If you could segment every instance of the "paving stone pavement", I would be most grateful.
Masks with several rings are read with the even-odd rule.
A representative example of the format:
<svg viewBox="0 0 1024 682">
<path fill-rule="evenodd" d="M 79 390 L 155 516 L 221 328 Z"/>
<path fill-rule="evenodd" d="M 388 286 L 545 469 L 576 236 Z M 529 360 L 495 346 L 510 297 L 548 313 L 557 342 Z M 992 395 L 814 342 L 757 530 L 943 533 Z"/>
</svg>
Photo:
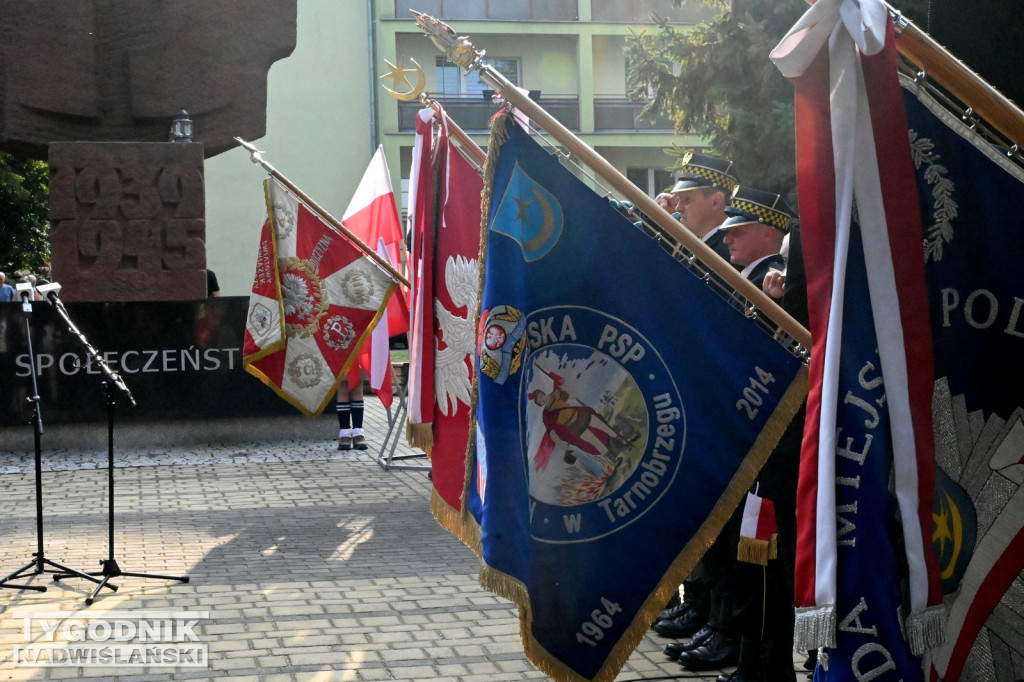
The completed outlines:
<svg viewBox="0 0 1024 682">
<path fill-rule="evenodd" d="M 333 440 L 316 437 L 286 442 L 172 446 L 115 451 L 114 557 L 122 572 L 188 577 L 188 583 L 158 578 L 120 576 L 110 581 L 118 590 L 103 589 L 91 605 L 84 604 L 96 585 L 84 578 L 29 574 L 15 582 L 46 586 L 45 592 L 0 588 L 0 680 L 96 680 L 141 681 L 206 679 L 275 681 L 434 680 L 453 682 L 546 679 L 523 655 L 516 608 L 477 585 L 478 558 L 437 524 L 429 512 L 430 484 L 425 471 L 381 467 L 377 460 L 387 416 L 379 401 L 368 399 L 366 424 L 370 451 L 339 453 Z M 25 643 L 25 617 L 42 612 L 74 612 L 76 618 L 115 619 L 118 612 L 137 619 L 142 612 L 206 612 L 192 630 L 198 643 L 209 647 L 205 667 L 100 667 L 15 665 L 14 648 Z M 99 560 L 108 558 L 107 450 L 49 452 L 42 436 L 44 531 L 44 557 L 79 572 L 99 571 Z M 33 562 L 37 546 L 34 452 L 4 452 L 0 444 L 0 577 Z M 616 680 L 714 680 L 716 673 L 691 674 L 663 657 L 664 640 L 651 635 L 643 639 Z M 424 462 L 400 440 L 396 453 L 404 464 Z M 45 643 L 45 633 L 33 622 L 31 644 Z"/>
</svg>

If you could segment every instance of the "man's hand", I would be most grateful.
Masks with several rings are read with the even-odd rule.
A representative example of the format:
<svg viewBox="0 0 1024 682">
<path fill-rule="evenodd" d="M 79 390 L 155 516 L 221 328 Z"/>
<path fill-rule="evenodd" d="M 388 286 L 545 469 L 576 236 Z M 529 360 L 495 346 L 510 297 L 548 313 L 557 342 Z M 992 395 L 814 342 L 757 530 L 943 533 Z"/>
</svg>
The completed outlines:
<svg viewBox="0 0 1024 682">
<path fill-rule="evenodd" d="M 780 299 L 783 295 L 786 278 L 785 273 L 771 268 L 765 276 L 762 284 L 762 288 L 765 293 L 775 299 Z"/>
</svg>

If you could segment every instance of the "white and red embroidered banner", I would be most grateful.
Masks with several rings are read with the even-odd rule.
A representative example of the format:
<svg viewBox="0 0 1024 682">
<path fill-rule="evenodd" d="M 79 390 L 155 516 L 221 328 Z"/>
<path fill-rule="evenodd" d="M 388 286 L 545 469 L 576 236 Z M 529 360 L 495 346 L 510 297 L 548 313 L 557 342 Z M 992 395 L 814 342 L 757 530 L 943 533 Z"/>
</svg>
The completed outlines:
<svg viewBox="0 0 1024 682">
<path fill-rule="evenodd" d="M 323 221 L 273 177 L 264 182 L 269 217 L 264 225 L 244 337 L 243 360 L 246 371 L 257 377 L 306 415 L 317 416 L 333 398 L 337 385 L 358 357 L 358 352 L 383 313 L 398 283 L 354 244 Z"/>
<path fill-rule="evenodd" d="M 471 390 L 475 347 L 474 317 L 477 311 L 478 259 L 480 236 L 480 199 L 483 183 L 480 173 L 449 140 L 445 115 L 426 108 L 418 116 L 412 180 L 414 281 L 409 398 L 409 441 L 413 446 L 426 448 L 431 456 L 434 493 L 432 508 L 442 527 L 467 540 L 461 502 L 466 478 L 466 451 L 469 434 Z M 433 131 L 438 118 L 436 139 Z"/>
</svg>

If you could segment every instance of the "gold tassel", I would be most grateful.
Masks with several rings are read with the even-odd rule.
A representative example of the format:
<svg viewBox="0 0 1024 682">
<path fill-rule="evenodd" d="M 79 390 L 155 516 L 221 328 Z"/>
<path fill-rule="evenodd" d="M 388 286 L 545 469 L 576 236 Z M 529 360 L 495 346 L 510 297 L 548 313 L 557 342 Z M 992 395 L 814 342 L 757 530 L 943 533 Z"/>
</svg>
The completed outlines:
<svg viewBox="0 0 1024 682">
<path fill-rule="evenodd" d="M 773 534 L 769 540 L 758 539 L 740 536 L 737 552 L 737 559 L 746 563 L 756 564 L 762 566 L 767 566 L 768 560 L 777 558 L 777 535 Z"/>
<path fill-rule="evenodd" d="M 406 440 L 410 447 L 422 449 L 426 451 L 429 456 L 434 443 L 433 438 L 433 423 L 429 423 L 415 424 L 407 422 L 406 435 Z"/>
</svg>

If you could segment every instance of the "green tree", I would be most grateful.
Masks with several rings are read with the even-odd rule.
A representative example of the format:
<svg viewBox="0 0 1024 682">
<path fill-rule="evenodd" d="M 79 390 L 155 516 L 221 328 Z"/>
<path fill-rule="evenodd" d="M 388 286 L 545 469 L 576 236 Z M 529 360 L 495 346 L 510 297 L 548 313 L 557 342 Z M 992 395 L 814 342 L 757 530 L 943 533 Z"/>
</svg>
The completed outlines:
<svg viewBox="0 0 1024 682">
<path fill-rule="evenodd" d="M 680 132 L 695 132 L 706 139 L 712 153 L 734 160 L 741 182 L 795 199 L 794 113 L 792 87 L 771 62 L 768 55 L 810 5 L 804 0 L 671 0 L 674 7 L 696 3 L 719 11 L 710 21 L 691 26 L 677 26 L 658 19 L 653 29 L 636 33 L 626 43 L 632 97 L 651 100 L 642 114 L 647 117 L 667 116 Z M 927 0 L 905 0 L 899 3 L 911 19 L 919 18 Z M 687 149 L 677 148 L 669 152 L 680 157 Z"/>
<path fill-rule="evenodd" d="M 48 213 L 48 166 L 41 160 L 20 158 L 11 154 L 0 152 L 0 270 L 8 274 L 15 270 L 28 270 L 36 272 L 50 261 L 50 251 Z"/>
</svg>

